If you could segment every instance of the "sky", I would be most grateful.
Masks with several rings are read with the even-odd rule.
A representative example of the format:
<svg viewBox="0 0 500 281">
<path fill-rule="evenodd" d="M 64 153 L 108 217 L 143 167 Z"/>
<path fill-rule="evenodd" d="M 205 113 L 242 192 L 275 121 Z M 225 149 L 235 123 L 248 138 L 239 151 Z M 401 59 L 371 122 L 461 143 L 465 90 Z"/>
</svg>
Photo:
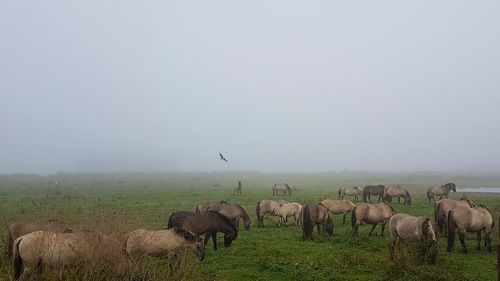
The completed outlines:
<svg viewBox="0 0 500 281">
<path fill-rule="evenodd" d="M 0 173 L 112 172 L 217 171 L 245 170 L 268 172 L 312 172 L 345 170 L 402 171 L 500 170 L 500 30 L 500 1 L 169 1 L 2 1 L 0 8 Z M 228 163 L 218 159 L 218 152 L 224 153 Z"/>
</svg>

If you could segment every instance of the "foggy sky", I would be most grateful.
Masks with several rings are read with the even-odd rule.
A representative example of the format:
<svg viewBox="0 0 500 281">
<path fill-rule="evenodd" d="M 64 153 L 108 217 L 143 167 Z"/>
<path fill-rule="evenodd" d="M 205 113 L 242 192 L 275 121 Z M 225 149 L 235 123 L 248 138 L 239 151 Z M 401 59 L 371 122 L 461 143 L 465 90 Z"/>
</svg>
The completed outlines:
<svg viewBox="0 0 500 281">
<path fill-rule="evenodd" d="M 208 171 L 247 170 L 276 172 L 351 170 L 392 171 L 482 169 L 500 169 L 500 22 L 498 1 L 248 1 L 121 1 L 3 1 L 0 6 L 0 173 L 25 173 L 141 171 Z M 218 161 L 218 152 L 222 152 L 230 162 Z"/>
</svg>

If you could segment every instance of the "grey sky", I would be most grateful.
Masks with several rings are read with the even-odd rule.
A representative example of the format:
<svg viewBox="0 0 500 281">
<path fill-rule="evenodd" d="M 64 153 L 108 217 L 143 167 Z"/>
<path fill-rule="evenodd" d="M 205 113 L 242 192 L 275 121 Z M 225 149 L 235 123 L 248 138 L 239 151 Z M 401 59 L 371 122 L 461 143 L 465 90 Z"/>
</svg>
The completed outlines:
<svg viewBox="0 0 500 281">
<path fill-rule="evenodd" d="M 500 169 L 500 110 L 500 2 L 495 1 L 227 1 L 2 1 L 0 10 L 0 173 L 30 172 L 49 173 L 60 171 L 208 171 L 231 170 L 283 171 L 325 171 L 342 169 L 384 171 L 479 169 Z M 218 160 L 219 150 L 229 159 L 229 164 Z"/>
</svg>

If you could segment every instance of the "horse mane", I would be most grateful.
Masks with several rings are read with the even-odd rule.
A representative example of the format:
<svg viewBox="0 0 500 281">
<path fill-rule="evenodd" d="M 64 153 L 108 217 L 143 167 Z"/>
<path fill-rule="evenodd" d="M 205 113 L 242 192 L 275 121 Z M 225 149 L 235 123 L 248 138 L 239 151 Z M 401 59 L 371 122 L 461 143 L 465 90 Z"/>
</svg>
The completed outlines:
<svg viewBox="0 0 500 281">
<path fill-rule="evenodd" d="M 229 225 L 235 232 L 238 232 L 238 230 L 232 221 L 227 217 L 226 216 L 214 211 L 213 211 L 210 210 L 205 213 L 213 215 L 219 218 L 225 223 Z"/>
<path fill-rule="evenodd" d="M 245 208 L 239 204 L 232 204 L 234 205 L 243 211 L 243 215 L 245 219 L 249 218 L 249 216 Z"/>
<path fill-rule="evenodd" d="M 397 214 L 397 212 L 392 206 L 385 202 L 382 203 L 384 204 L 390 208 L 394 213 L 395 214 Z"/>
<path fill-rule="evenodd" d="M 491 215 L 491 211 L 490 208 L 483 204 L 479 204 L 475 206 L 475 208 L 480 207 L 486 209 Z"/>
<path fill-rule="evenodd" d="M 464 198 L 462 199 L 460 199 L 466 201 L 470 206 L 471 207 L 473 208 L 476 207 L 476 204 L 471 201 L 470 199 Z M 481 205 L 482 204 L 478 205 L 481 206 Z M 488 209 L 487 206 L 486 208 Z"/>
<path fill-rule="evenodd" d="M 197 241 L 199 240 L 199 236 L 189 231 L 182 228 L 174 227 L 173 228 L 174 232 L 189 241 Z"/>
</svg>

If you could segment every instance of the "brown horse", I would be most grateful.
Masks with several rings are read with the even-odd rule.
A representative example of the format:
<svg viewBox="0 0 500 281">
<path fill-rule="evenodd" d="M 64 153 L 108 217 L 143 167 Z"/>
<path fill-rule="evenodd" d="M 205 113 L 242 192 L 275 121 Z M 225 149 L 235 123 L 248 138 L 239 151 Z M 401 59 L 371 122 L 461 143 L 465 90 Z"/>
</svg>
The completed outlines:
<svg viewBox="0 0 500 281">
<path fill-rule="evenodd" d="M 457 228 L 463 253 L 467 254 L 468 252 L 465 242 L 465 236 L 467 232 L 476 232 L 477 236 L 477 250 L 480 250 L 481 233 L 484 229 L 485 237 L 485 245 L 490 253 L 491 251 L 491 235 L 494 223 L 490 209 L 483 205 L 479 205 L 473 208 L 460 206 L 453 209 L 448 212 L 448 245 L 447 249 L 450 253 L 454 250 L 455 234 L 455 228 Z"/>
<path fill-rule="evenodd" d="M 14 242 L 13 249 L 13 260 L 14 276 L 15 280 L 23 279 L 34 273 L 38 275 L 42 273 L 43 268 L 62 268 L 78 266 L 108 269 L 120 274 L 126 272 L 130 267 L 130 260 L 126 254 L 123 241 L 114 238 L 100 233 L 87 231 L 71 233 L 58 233 L 43 231 L 35 231 L 17 238 Z"/>
<path fill-rule="evenodd" d="M 277 196 L 281 193 L 284 195 L 292 196 L 292 190 L 290 186 L 286 183 L 275 183 L 272 188 L 273 196 Z"/>
<path fill-rule="evenodd" d="M 442 234 L 444 233 L 445 236 L 447 236 L 447 219 L 448 211 L 454 208 L 459 206 L 468 207 L 474 207 L 476 206 L 472 201 L 468 199 L 463 198 L 459 200 L 447 199 L 442 199 L 437 202 L 435 206 L 434 214 L 434 218 L 437 225 L 437 230 Z"/>
<path fill-rule="evenodd" d="M 207 211 L 211 211 L 219 213 L 223 215 L 232 220 L 236 227 L 239 228 L 239 218 L 243 219 L 243 222 L 245 230 L 250 230 L 251 221 L 249 216 L 245 208 L 238 204 L 232 203 L 227 203 L 225 204 L 213 204 L 208 207 Z"/>
<path fill-rule="evenodd" d="M 362 189 L 358 187 L 340 187 L 338 191 L 339 199 L 344 199 L 344 196 L 354 196 L 356 202 L 357 200 L 358 202 L 360 194 L 361 195 L 363 195 L 363 189 Z"/>
<path fill-rule="evenodd" d="M 279 207 L 289 202 L 282 200 L 277 201 L 273 200 L 269 200 L 265 199 L 267 200 L 262 200 L 257 203 L 256 208 L 256 214 L 258 222 L 258 226 L 260 227 L 264 227 L 264 216 L 269 215 L 274 215 L 274 210 Z"/>
<path fill-rule="evenodd" d="M 19 237 L 26 234 L 39 230 L 44 231 L 48 231 L 58 233 L 69 233 L 73 231 L 66 226 L 66 225 L 63 221 L 55 219 L 49 219 L 51 220 L 31 221 L 18 221 L 13 223 L 9 225 L 8 230 L 8 235 L 6 248 L 7 252 L 7 255 L 10 259 L 12 256 L 12 249 L 14 241 Z"/>
<path fill-rule="evenodd" d="M 205 239 L 204 244 L 206 245 L 211 235 L 214 246 L 214 250 L 217 250 L 217 242 L 216 233 L 219 231 L 224 233 L 224 246 L 229 247 L 233 240 L 237 239 L 238 230 L 232 221 L 225 216 L 218 213 L 210 211 L 199 214 L 187 211 L 180 211 L 172 214 L 169 218 L 167 228 L 178 227 L 187 230 L 197 235 L 201 235 L 205 234 Z"/>
<path fill-rule="evenodd" d="M 334 226 L 332 221 L 329 217 L 327 208 L 320 203 L 317 205 L 313 204 L 309 204 L 305 205 L 302 209 L 302 222 L 303 240 L 313 240 L 313 229 L 315 224 L 317 226 L 318 234 L 319 236 L 321 233 L 321 226 L 323 226 L 323 230 L 330 235 L 333 235 L 333 230 Z"/>
<path fill-rule="evenodd" d="M 330 213 L 335 214 L 343 214 L 343 223 L 345 226 L 345 222 L 347 214 L 351 212 L 354 205 L 351 201 L 345 200 L 336 200 L 326 199 L 322 201 L 321 200 L 321 204 L 327 208 Z"/>
<path fill-rule="evenodd" d="M 384 190 L 383 198 L 385 202 L 391 202 L 393 197 L 397 197 L 398 199 L 398 204 L 400 204 L 400 200 L 401 198 L 405 199 L 403 204 L 411 205 L 411 197 L 407 189 L 405 188 L 401 185 L 391 185 L 385 187 Z"/>
<path fill-rule="evenodd" d="M 205 246 L 202 238 L 184 229 L 174 227 L 173 229 L 161 230 L 154 231 L 142 229 L 138 229 L 131 232 L 127 235 L 126 246 L 126 251 L 128 255 L 134 257 L 146 255 L 151 256 L 167 256 L 171 257 L 186 249 L 191 249 L 201 262 L 204 258 L 204 254 Z"/>
<path fill-rule="evenodd" d="M 372 185 L 368 185 L 363 188 L 363 200 L 366 204 L 368 199 L 370 203 L 371 201 L 371 195 L 378 195 L 378 202 L 380 202 L 384 194 L 384 190 L 385 186 L 383 185 L 378 185 L 376 186 Z"/>
<path fill-rule="evenodd" d="M 397 244 L 401 244 L 406 241 L 418 241 L 423 242 L 430 241 L 434 244 L 437 240 L 431 223 L 428 218 L 411 216 L 407 214 L 395 214 L 389 219 L 390 241 L 390 253 L 391 259 L 394 259 L 394 251 Z"/>
<path fill-rule="evenodd" d="M 440 196 L 440 201 L 443 197 L 447 198 L 450 191 L 456 192 L 456 185 L 453 183 L 447 183 L 440 186 L 433 186 L 429 188 L 428 189 L 426 193 L 427 195 L 428 201 L 430 204 L 431 200 L 435 201 L 434 195 Z"/>
<path fill-rule="evenodd" d="M 369 234 L 370 237 L 378 223 L 381 223 L 382 228 L 381 235 L 382 237 L 384 234 L 385 225 L 388 221 L 396 212 L 391 206 L 385 203 L 369 204 L 371 203 L 361 203 L 354 206 L 352 212 L 352 234 L 357 235 L 358 231 L 358 227 L 364 222 L 372 224 L 372 228 Z"/>
</svg>

